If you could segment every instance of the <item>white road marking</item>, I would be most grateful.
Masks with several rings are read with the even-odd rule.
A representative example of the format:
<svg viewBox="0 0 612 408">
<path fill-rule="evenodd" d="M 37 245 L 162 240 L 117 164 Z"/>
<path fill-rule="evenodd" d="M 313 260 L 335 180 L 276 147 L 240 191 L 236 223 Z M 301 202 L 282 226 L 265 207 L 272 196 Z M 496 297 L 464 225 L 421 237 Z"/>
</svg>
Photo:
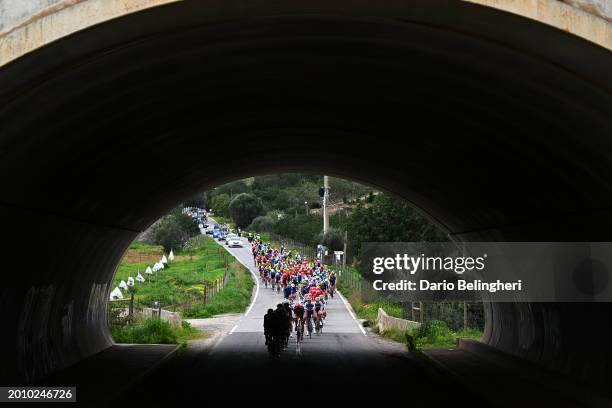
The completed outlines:
<svg viewBox="0 0 612 408">
<path fill-rule="evenodd" d="M 350 305 L 346 299 L 344 297 L 339 291 L 335 291 L 340 297 L 342 301 L 350 315 L 357 325 L 365 337 L 367 334 L 365 330 L 359 322 L 354 314 Z"/>
<path fill-rule="evenodd" d="M 254 296 L 247 310 L 240 320 L 241 321 L 246 317 L 247 317 L 253 308 L 259 296 L 260 288 L 259 278 L 248 265 L 244 262 L 236 255 L 231 252 L 229 248 L 221 244 L 220 245 L 248 270 L 251 274 L 256 284 L 256 291 Z M 351 317 L 362 333 L 363 335 L 367 337 L 367 333 L 356 317 L 352 310 L 352 308 L 348 302 L 340 292 L 336 290 L 336 292 L 340 297 L 346 309 Z M 240 322 L 233 327 L 229 334 L 233 334 L 238 328 L 240 324 Z M 295 350 L 301 354 L 301 350 Z M 214 219 L 210 218 L 215 222 Z"/>
<path fill-rule="evenodd" d="M 256 284 L 256 292 L 249 307 L 245 313 L 243 317 L 247 317 L 252 309 L 258 297 L 260 289 L 259 279 L 249 266 L 244 263 L 239 257 L 233 254 L 226 248 L 227 251 L 250 272 Z"/>
<path fill-rule="evenodd" d="M 250 272 L 256 284 L 256 290 L 255 295 L 252 300 L 248 308 L 243 317 L 248 316 L 254 305 L 258 297 L 260 289 L 259 279 L 256 274 L 252 271 L 250 267 L 243 262 L 239 257 L 235 255 L 224 245 L 220 244 L 223 248 L 239 262 Z M 236 330 L 238 325 L 236 325 L 229 334 L 232 334 Z M 217 224 L 219 223 L 211 217 L 208 218 Z"/>
</svg>

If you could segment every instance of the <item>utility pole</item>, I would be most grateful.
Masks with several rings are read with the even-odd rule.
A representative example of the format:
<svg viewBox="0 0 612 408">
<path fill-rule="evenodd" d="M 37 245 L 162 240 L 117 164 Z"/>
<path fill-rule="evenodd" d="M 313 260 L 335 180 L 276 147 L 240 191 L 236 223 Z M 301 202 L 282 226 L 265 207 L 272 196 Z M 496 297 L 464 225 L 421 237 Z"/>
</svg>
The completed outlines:
<svg viewBox="0 0 612 408">
<path fill-rule="evenodd" d="M 327 207 L 328 203 L 329 195 L 329 180 L 328 176 L 324 176 L 324 185 L 323 208 L 323 230 L 324 234 L 328 232 L 329 228 L 329 219 Z"/>
<path fill-rule="evenodd" d="M 347 247 L 348 236 L 348 233 L 349 232 L 345 231 L 344 238 L 343 254 L 342 265 L 342 270 L 345 270 L 346 268 Z"/>
</svg>

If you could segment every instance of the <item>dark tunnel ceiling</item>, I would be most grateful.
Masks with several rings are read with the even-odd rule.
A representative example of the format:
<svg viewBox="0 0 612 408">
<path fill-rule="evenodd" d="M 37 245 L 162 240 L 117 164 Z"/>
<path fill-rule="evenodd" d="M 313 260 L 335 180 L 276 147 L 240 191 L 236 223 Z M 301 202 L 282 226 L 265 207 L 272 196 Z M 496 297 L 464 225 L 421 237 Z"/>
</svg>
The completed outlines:
<svg viewBox="0 0 612 408">
<path fill-rule="evenodd" d="M 255 174 L 297 170 L 328 173 L 368 183 L 409 200 L 454 233 L 526 222 L 546 216 L 607 210 L 611 204 L 611 93 L 610 52 L 582 40 L 566 36 L 554 29 L 484 8 L 448 3 L 435 14 L 421 2 L 413 2 L 401 18 L 367 16 L 378 8 L 361 5 L 363 12 L 340 12 L 337 3 L 322 14 L 267 16 L 265 8 L 248 18 L 220 17 L 201 6 L 161 7 L 108 22 L 63 39 L 4 67 L 0 81 L 0 120 L 2 124 L 0 175 L 5 205 L 41 209 L 36 197 L 45 196 L 45 211 L 138 232 L 175 203 L 219 182 Z M 517 20 L 522 20 L 520 33 L 512 29 Z M 313 9 L 327 7 L 314 2 Z"/>
</svg>

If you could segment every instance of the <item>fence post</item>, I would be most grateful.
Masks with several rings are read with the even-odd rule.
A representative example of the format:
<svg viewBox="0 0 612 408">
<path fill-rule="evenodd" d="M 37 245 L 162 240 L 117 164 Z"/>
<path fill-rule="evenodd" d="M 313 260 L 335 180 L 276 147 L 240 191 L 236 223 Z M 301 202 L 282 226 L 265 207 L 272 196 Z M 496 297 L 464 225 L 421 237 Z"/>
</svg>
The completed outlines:
<svg viewBox="0 0 612 408">
<path fill-rule="evenodd" d="M 158 304 L 158 319 L 161 320 L 161 315 L 162 305 L 160 301 Z"/>
<path fill-rule="evenodd" d="M 424 306 L 423 302 L 419 302 L 420 316 L 420 321 L 421 325 L 423 323 L 424 315 Z"/>
<path fill-rule="evenodd" d="M 131 293 L 130 298 L 128 312 L 128 324 L 130 324 L 133 322 L 134 304 L 134 293 Z"/>
<path fill-rule="evenodd" d="M 205 283 L 204 288 L 204 304 L 207 304 L 208 302 L 208 291 L 207 289 L 208 287 Z"/>
<path fill-rule="evenodd" d="M 467 331 L 468 327 L 468 311 L 467 302 L 464 301 L 463 304 L 463 311 L 464 327 L 464 331 Z"/>
</svg>

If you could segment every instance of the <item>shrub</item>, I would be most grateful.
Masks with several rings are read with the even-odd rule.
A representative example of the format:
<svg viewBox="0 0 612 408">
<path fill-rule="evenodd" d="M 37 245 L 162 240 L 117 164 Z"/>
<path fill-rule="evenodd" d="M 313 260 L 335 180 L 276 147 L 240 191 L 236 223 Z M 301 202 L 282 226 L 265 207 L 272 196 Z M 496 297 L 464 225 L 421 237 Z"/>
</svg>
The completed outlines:
<svg viewBox="0 0 612 408">
<path fill-rule="evenodd" d="M 301 215 L 297 217 L 288 215 L 276 222 L 273 229 L 273 232 L 279 235 L 302 243 L 306 245 L 314 246 L 318 243 L 317 238 L 322 228 L 322 217 L 317 215 Z"/>
<path fill-rule="evenodd" d="M 240 193 L 229 203 L 229 212 L 232 219 L 238 227 L 244 229 L 249 226 L 254 219 L 263 212 L 263 205 L 261 199 L 252 194 L 244 193 Z"/>
<path fill-rule="evenodd" d="M 424 339 L 428 343 L 434 344 L 437 343 L 450 340 L 452 342 L 453 335 L 444 321 L 436 320 L 431 320 L 421 325 L 418 331 L 418 337 Z"/>
<path fill-rule="evenodd" d="M 329 250 L 334 251 L 338 251 L 343 250 L 344 244 L 344 237 L 342 232 L 334 229 L 330 229 L 327 233 L 323 234 L 322 232 L 319 236 L 319 242 L 326 246 Z"/>
<path fill-rule="evenodd" d="M 211 201 L 211 207 L 215 215 L 225 217 L 229 215 L 228 209 L 230 204 L 230 198 L 228 194 L 219 194 L 221 195 L 214 196 Z"/>
<path fill-rule="evenodd" d="M 275 223 L 274 219 L 268 216 L 257 216 L 252 222 L 247 229 L 247 230 L 251 231 L 255 231 L 259 233 L 264 232 L 272 232 Z"/>
<path fill-rule="evenodd" d="M 112 326 L 112 335 L 115 342 L 122 343 L 149 344 L 176 344 L 178 341 L 178 337 L 170 324 L 166 321 L 155 318 L 137 322 L 130 326 L 122 327 Z"/>
<path fill-rule="evenodd" d="M 155 227 L 153 235 L 155 244 L 163 246 L 166 252 L 168 252 L 173 249 L 181 248 L 190 238 L 200 233 L 198 227 L 189 216 L 178 214 L 171 214 L 162 218 L 158 225 Z"/>
</svg>

